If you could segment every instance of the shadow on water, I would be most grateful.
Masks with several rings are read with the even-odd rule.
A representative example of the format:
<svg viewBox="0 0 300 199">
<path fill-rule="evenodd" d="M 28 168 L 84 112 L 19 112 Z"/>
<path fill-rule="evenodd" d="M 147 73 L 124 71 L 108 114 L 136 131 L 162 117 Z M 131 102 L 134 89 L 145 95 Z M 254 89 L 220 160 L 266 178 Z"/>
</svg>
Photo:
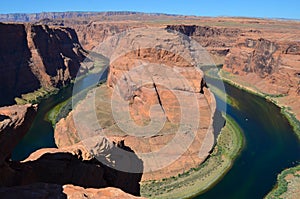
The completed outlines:
<svg viewBox="0 0 300 199">
<path fill-rule="evenodd" d="M 281 113 L 279 108 L 273 104 L 257 96 L 247 93 L 225 83 L 225 88 L 228 95 L 239 101 L 238 109 L 227 104 L 227 114 L 234 118 L 243 130 L 246 144 L 240 156 L 235 161 L 232 168 L 218 184 L 203 194 L 194 198 L 212 199 L 217 198 L 244 199 L 263 198 L 276 184 L 277 175 L 284 169 L 295 166 L 300 160 L 300 145 L 295 133 L 285 117 Z M 217 98 L 217 104 L 224 103 L 223 101 Z"/>
<path fill-rule="evenodd" d="M 205 193 L 195 198 L 217 198 L 244 199 L 263 198 L 272 188 L 275 185 L 277 176 L 283 169 L 295 166 L 300 159 L 300 145 L 298 140 L 287 120 L 280 112 L 279 108 L 263 99 L 235 88 L 226 84 L 225 88 L 228 95 L 239 102 L 237 107 L 233 107 L 225 104 L 222 100 L 217 98 L 217 107 L 219 111 L 224 111 L 237 121 L 241 128 L 243 129 L 246 145 L 241 154 L 235 161 L 231 169 L 217 185 Z M 57 94 L 49 97 L 40 103 L 38 114 L 30 130 L 24 138 L 15 149 L 12 156 L 14 160 L 21 160 L 25 158 L 32 152 L 43 147 L 55 147 L 53 136 L 53 128 L 51 124 L 45 120 L 47 112 L 60 103 L 72 96 L 72 86 L 63 89 Z M 81 85 L 88 85 L 83 82 L 89 80 L 85 78 Z"/>
<path fill-rule="evenodd" d="M 45 99 L 41 100 L 38 106 L 38 110 L 36 118 L 32 124 L 30 129 L 24 137 L 15 148 L 12 154 L 12 159 L 20 161 L 27 157 L 33 152 L 38 149 L 43 148 L 56 147 L 54 137 L 54 130 L 52 124 L 48 121 L 47 117 L 47 113 L 57 105 L 60 103 L 65 101 L 72 97 L 73 93 L 77 93 L 94 86 L 99 82 L 99 78 L 101 81 L 105 81 L 107 74 L 107 68 L 103 71 L 94 74 L 90 74 L 83 78 L 77 81 L 75 85 L 77 90 L 73 90 L 74 84 L 72 84 L 66 87 L 61 89 L 57 94 L 52 95 Z M 81 97 L 85 97 L 82 94 Z"/>
</svg>

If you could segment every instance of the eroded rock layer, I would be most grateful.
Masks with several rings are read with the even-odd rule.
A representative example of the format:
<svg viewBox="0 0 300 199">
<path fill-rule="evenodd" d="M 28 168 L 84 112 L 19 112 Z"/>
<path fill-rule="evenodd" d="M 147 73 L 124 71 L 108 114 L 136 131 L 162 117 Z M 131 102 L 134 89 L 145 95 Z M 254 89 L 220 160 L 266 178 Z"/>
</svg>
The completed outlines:
<svg viewBox="0 0 300 199">
<path fill-rule="evenodd" d="M 27 132 L 29 129 L 35 117 L 37 109 L 37 106 L 31 105 L 16 105 L 8 107 L 1 107 L 0 110 L 0 152 L 1 150 L 0 157 L 0 165 L 3 165 L 6 159 L 9 158 L 14 148 Z"/>
<path fill-rule="evenodd" d="M 8 24 L 0 23 L 0 40 L 1 44 L 0 49 L 0 88 L 1 90 L 0 97 L 2 105 L 8 104 L 12 104 L 15 97 L 20 97 L 21 94 L 32 92 L 42 87 L 47 90 L 56 87 L 60 87 L 69 83 L 71 79 L 75 77 L 80 66 L 80 62 L 85 58 L 84 53 L 85 53 L 78 41 L 77 35 L 73 29 L 57 27 L 50 27 L 43 25 L 19 24 Z"/>
<path fill-rule="evenodd" d="M 7 194 L 14 196 L 9 188 L 2 187 L 21 186 L 36 183 L 44 183 L 57 184 L 61 186 L 69 184 L 90 188 L 117 187 L 128 193 L 139 196 L 140 192 L 140 187 L 139 183 L 141 179 L 141 173 L 128 173 L 116 170 L 100 162 L 84 147 L 82 143 L 65 148 L 59 149 L 53 148 L 41 149 L 31 154 L 28 158 L 21 162 L 13 161 L 9 159 L 11 153 L 15 146 L 22 138 L 28 130 L 36 114 L 36 106 L 30 105 L 15 105 L 13 106 L 0 108 L 0 152 L 0 193 Z M 99 137 L 96 141 L 92 140 L 94 144 L 93 151 L 97 151 L 97 155 L 105 157 L 108 154 L 118 154 L 119 149 L 131 151 L 129 147 L 125 146 L 122 142 L 115 144 L 109 141 L 104 137 Z M 142 167 L 142 163 L 137 157 L 132 155 L 130 162 L 135 162 L 140 167 Z M 20 191 L 26 191 L 22 187 Z M 36 186 L 36 191 L 39 189 Z"/>
<path fill-rule="evenodd" d="M 99 51 L 105 49 L 104 55 L 108 56 L 111 60 L 107 84 L 108 87 L 102 86 L 95 89 L 70 113 L 66 119 L 62 119 L 56 126 L 55 133 L 56 144 L 60 147 L 71 145 L 89 136 L 94 136 L 101 132 L 112 141 L 117 142 L 121 140 L 137 154 L 157 152 L 168 145 L 176 136 L 181 135 L 182 139 L 168 150 L 162 152 L 165 157 L 175 157 L 185 141 L 184 135 L 190 134 L 194 136 L 193 140 L 181 154 L 162 168 L 150 172 L 146 170 L 145 165 L 150 164 L 155 167 L 155 161 L 149 162 L 144 162 L 144 169 L 143 180 L 160 179 L 177 175 L 199 165 L 207 156 L 214 143 L 212 123 L 215 107 L 214 97 L 207 88 L 203 76 L 203 72 L 194 66 L 195 62 L 189 51 L 193 48 L 190 40 L 179 34 L 174 34 L 162 29 L 157 29 L 154 35 L 146 29 L 140 29 L 129 33 L 124 37 L 107 42 L 112 49 L 107 49 L 105 45 L 100 47 Z M 149 130 L 146 126 L 154 120 L 161 120 L 164 116 L 166 120 L 161 130 L 158 125 Z M 192 126 L 190 130 L 183 131 L 179 126 Z M 204 55 L 200 63 L 206 62 Z M 93 119 L 94 112 L 98 117 Z M 91 103 L 95 96 L 95 104 Z M 193 125 L 198 126 L 193 129 Z M 119 43 L 110 43 L 115 41 Z"/>
<path fill-rule="evenodd" d="M 299 102 L 300 92 L 300 45 L 299 41 L 287 40 L 276 37 L 266 39 L 259 37 L 262 35 L 252 35 L 252 37 L 244 37 L 240 38 L 236 45 L 231 49 L 225 60 L 224 70 L 230 73 L 225 76 L 232 81 L 245 86 L 253 90 L 274 98 L 275 101 L 281 106 L 287 106 L 291 108 L 293 113 L 295 113 L 297 118 L 300 119 L 300 107 Z"/>
</svg>

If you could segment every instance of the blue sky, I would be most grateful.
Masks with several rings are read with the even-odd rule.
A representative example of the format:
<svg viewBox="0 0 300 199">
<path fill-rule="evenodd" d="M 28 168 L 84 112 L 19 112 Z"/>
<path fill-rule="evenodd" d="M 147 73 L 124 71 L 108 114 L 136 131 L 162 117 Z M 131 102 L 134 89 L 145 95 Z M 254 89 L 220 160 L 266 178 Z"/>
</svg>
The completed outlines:
<svg viewBox="0 0 300 199">
<path fill-rule="evenodd" d="M 184 0 L 107 0 L 1 0 L 0 13 L 31 13 L 49 11 L 130 11 L 153 12 L 188 15 L 209 16 L 238 16 L 257 17 L 280 18 L 285 18 L 300 19 L 300 0 L 287 0 L 283 1 L 275 0 L 253 0 L 249 1 L 237 0 Z"/>
</svg>

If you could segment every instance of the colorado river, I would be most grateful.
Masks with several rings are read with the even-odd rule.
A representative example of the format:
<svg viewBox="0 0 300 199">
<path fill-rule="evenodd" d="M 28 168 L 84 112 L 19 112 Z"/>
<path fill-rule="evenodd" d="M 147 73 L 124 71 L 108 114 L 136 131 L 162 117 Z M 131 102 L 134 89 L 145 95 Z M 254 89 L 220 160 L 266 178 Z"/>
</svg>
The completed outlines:
<svg viewBox="0 0 300 199">
<path fill-rule="evenodd" d="M 61 89 L 57 94 L 51 96 L 46 99 L 41 100 L 38 107 L 38 112 L 36 117 L 30 129 L 19 144 L 16 147 L 13 152 L 12 157 L 13 160 L 22 160 L 29 156 L 33 152 L 38 149 L 43 148 L 56 147 L 54 139 L 54 130 L 52 124 L 48 120 L 47 116 L 48 112 L 61 102 L 63 102 L 71 97 L 73 93 L 73 84 Z M 76 93 L 96 84 L 98 83 L 99 77 L 101 73 L 91 74 L 81 79 L 75 84 L 76 88 L 74 89 Z M 103 72 L 106 73 L 107 71 Z"/>
<path fill-rule="evenodd" d="M 219 198 L 242 199 L 246 199 L 263 198 L 273 187 L 276 183 L 277 175 L 284 169 L 295 166 L 300 163 L 300 143 L 288 121 L 280 112 L 279 108 L 273 104 L 263 99 L 252 94 L 247 93 L 227 84 L 225 84 L 227 94 L 238 101 L 238 109 L 227 104 L 227 114 L 234 118 L 239 125 L 243 130 L 246 144 L 240 155 L 235 161 L 231 169 L 219 183 L 210 190 L 195 198 L 212 199 Z"/>
<path fill-rule="evenodd" d="M 205 193 L 195 198 L 250 198 L 261 198 L 267 194 L 276 183 L 277 174 L 286 168 L 294 166 L 300 161 L 300 143 L 288 122 L 280 112 L 279 108 L 263 99 L 235 88 L 226 84 L 226 88 L 227 94 L 238 101 L 238 108 L 227 105 L 227 114 L 234 118 L 243 130 L 246 141 L 246 145 L 241 154 L 235 161 L 233 167 L 217 185 Z M 12 155 L 13 160 L 21 160 L 25 158 L 34 151 L 40 148 L 51 147 L 55 147 L 53 135 L 53 128 L 50 122 L 47 121 L 47 113 L 54 107 L 72 96 L 72 85 L 62 89 L 59 93 L 41 101 L 37 116 L 28 133 L 15 149 Z M 89 87 L 95 82 L 96 74 L 82 79 L 80 84 L 82 89 Z M 219 98 L 216 102 L 220 103 Z"/>
</svg>

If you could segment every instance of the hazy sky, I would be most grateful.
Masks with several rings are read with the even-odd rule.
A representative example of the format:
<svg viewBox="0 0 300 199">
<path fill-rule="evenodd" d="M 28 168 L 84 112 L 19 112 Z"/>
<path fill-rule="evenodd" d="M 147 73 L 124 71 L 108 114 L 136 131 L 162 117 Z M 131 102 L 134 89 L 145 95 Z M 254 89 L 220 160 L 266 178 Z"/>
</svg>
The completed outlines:
<svg viewBox="0 0 300 199">
<path fill-rule="evenodd" d="M 300 19 L 300 0 L 252 0 L 250 1 L 240 0 L 180 0 L 103 0 L 1 0 L 0 13 L 31 13 L 49 11 L 130 11 L 153 12 L 188 15 L 209 16 L 245 16 L 258 17 L 281 18 L 285 18 Z"/>
</svg>

